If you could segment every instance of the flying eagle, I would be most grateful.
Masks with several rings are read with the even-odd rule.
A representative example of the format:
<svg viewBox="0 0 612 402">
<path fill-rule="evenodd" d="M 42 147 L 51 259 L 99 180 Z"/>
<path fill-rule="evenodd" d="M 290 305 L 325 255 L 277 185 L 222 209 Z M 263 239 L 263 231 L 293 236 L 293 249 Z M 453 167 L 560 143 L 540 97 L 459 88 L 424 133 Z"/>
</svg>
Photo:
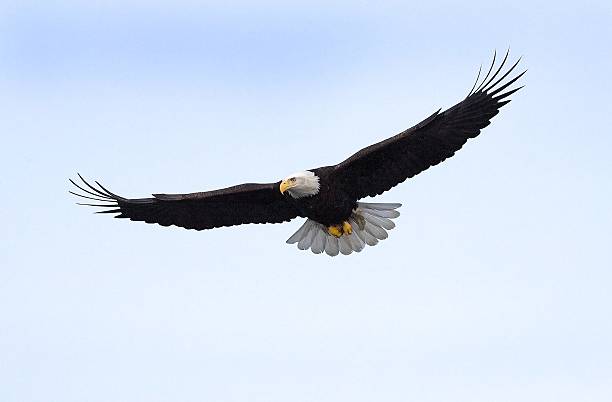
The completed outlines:
<svg viewBox="0 0 612 402">
<path fill-rule="evenodd" d="M 400 203 L 373 203 L 359 202 L 361 198 L 379 195 L 404 181 L 452 156 L 471 138 L 476 137 L 505 104 L 511 102 L 507 98 L 522 87 L 507 89 L 524 74 L 526 70 L 512 78 L 506 79 L 519 63 L 520 57 L 507 71 L 501 72 L 508 58 L 507 53 L 494 73 L 495 55 L 487 74 L 479 85 L 480 69 L 474 84 L 467 97 L 446 111 L 437 111 L 413 127 L 385 140 L 362 149 L 341 163 L 291 174 L 279 182 L 263 184 L 243 184 L 218 190 L 185 194 L 153 194 L 152 198 L 125 198 L 111 192 L 96 181 L 97 187 L 89 183 L 79 174 L 82 184 L 69 179 L 82 193 L 69 192 L 100 203 L 78 203 L 82 205 L 107 208 L 97 212 L 116 214 L 115 218 L 123 218 L 168 226 L 173 225 L 189 229 L 201 230 L 252 223 L 282 223 L 298 217 L 308 218 L 302 227 L 286 241 L 290 244 L 296 243 L 300 250 L 310 249 L 317 254 L 324 252 L 331 256 L 361 251 L 367 245 L 373 246 L 388 236 L 387 231 L 395 226 L 393 219 L 399 216 Z"/>
</svg>

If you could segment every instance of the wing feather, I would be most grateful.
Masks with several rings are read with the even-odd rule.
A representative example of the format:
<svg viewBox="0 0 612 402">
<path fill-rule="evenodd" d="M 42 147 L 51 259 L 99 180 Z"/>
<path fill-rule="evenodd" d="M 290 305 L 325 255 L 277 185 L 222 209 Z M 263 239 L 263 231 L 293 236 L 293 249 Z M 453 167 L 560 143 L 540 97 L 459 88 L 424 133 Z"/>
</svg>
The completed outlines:
<svg viewBox="0 0 612 402">
<path fill-rule="evenodd" d="M 499 66 L 494 70 L 496 55 L 485 77 L 478 86 L 478 79 L 469 94 L 464 100 L 443 112 L 437 111 L 415 126 L 395 136 L 360 150 L 346 160 L 333 167 L 332 180 L 348 194 L 358 199 L 368 196 L 376 196 L 404 181 L 452 156 L 471 138 L 478 136 L 481 130 L 490 124 L 490 120 L 499 113 L 499 109 L 511 100 L 505 99 L 523 87 L 511 89 L 501 93 L 523 76 L 526 70 L 505 82 L 503 81 L 515 70 L 521 59 L 519 58 L 506 72 L 502 72 L 508 58 L 509 51 L 505 56 Z M 495 80 L 501 73 L 501 77 Z"/>
<path fill-rule="evenodd" d="M 96 181 L 97 187 L 87 181 L 79 174 L 82 184 L 69 179 L 73 185 L 87 195 L 69 191 L 73 195 L 105 203 L 100 204 L 78 203 L 82 205 L 105 208 L 97 213 L 117 213 L 116 218 L 128 218 L 132 220 L 169 226 L 173 225 L 189 229 L 200 230 L 251 223 L 279 223 L 288 221 L 298 216 L 298 210 L 279 192 L 279 183 L 257 184 L 244 184 L 214 191 L 183 194 L 155 194 L 150 198 L 128 199 L 115 194 Z"/>
</svg>

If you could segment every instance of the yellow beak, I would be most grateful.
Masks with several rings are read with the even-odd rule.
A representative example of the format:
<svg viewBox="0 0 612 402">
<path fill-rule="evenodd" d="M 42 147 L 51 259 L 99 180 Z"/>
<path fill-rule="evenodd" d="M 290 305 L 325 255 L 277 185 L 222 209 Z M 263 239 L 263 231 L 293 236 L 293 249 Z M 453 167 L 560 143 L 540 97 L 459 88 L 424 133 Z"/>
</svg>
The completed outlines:
<svg viewBox="0 0 612 402">
<path fill-rule="evenodd" d="M 280 185 L 280 190 L 281 194 L 285 194 L 284 193 L 290 186 L 290 184 L 286 181 L 282 181 Z"/>
</svg>

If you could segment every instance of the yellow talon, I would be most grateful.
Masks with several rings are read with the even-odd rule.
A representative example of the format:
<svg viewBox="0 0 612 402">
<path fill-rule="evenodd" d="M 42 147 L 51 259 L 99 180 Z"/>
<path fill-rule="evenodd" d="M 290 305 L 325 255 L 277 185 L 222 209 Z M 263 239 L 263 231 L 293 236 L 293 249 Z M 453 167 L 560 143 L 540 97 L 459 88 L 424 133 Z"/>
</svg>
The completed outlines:
<svg viewBox="0 0 612 402">
<path fill-rule="evenodd" d="M 344 221 L 342 227 L 343 232 L 348 235 L 351 235 L 353 231 L 351 224 L 347 221 Z"/>
<path fill-rule="evenodd" d="M 335 226 L 329 226 L 328 229 L 328 233 L 333 236 L 339 238 L 342 236 L 343 232 L 342 233 L 343 227 L 338 225 L 333 225 Z"/>
</svg>

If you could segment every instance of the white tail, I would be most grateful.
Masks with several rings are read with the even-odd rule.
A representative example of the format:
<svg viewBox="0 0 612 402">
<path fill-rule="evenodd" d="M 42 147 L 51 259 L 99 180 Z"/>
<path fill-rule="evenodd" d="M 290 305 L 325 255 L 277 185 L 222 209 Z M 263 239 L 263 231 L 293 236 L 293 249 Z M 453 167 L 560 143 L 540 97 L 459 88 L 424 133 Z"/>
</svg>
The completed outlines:
<svg viewBox="0 0 612 402">
<path fill-rule="evenodd" d="M 388 237 L 387 230 L 394 229 L 395 223 L 391 220 L 399 217 L 400 213 L 396 209 L 402 206 L 398 203 L 358 203 L 349 220 L 353 230 L 351 235 L 344 234 L 339 239 L 329 234 L 326 226 L 309 219 L 287 240 L 288 245 L 296 243 L 300 250 L 306 250 L 310 248 L 313 253 L 318 254 L 324 252 L 331 256 L 335 256 L 340 253 L 347 255 L 353 252 L 360 252 L 366 245 L 373 246 Z"/>
</svg>

